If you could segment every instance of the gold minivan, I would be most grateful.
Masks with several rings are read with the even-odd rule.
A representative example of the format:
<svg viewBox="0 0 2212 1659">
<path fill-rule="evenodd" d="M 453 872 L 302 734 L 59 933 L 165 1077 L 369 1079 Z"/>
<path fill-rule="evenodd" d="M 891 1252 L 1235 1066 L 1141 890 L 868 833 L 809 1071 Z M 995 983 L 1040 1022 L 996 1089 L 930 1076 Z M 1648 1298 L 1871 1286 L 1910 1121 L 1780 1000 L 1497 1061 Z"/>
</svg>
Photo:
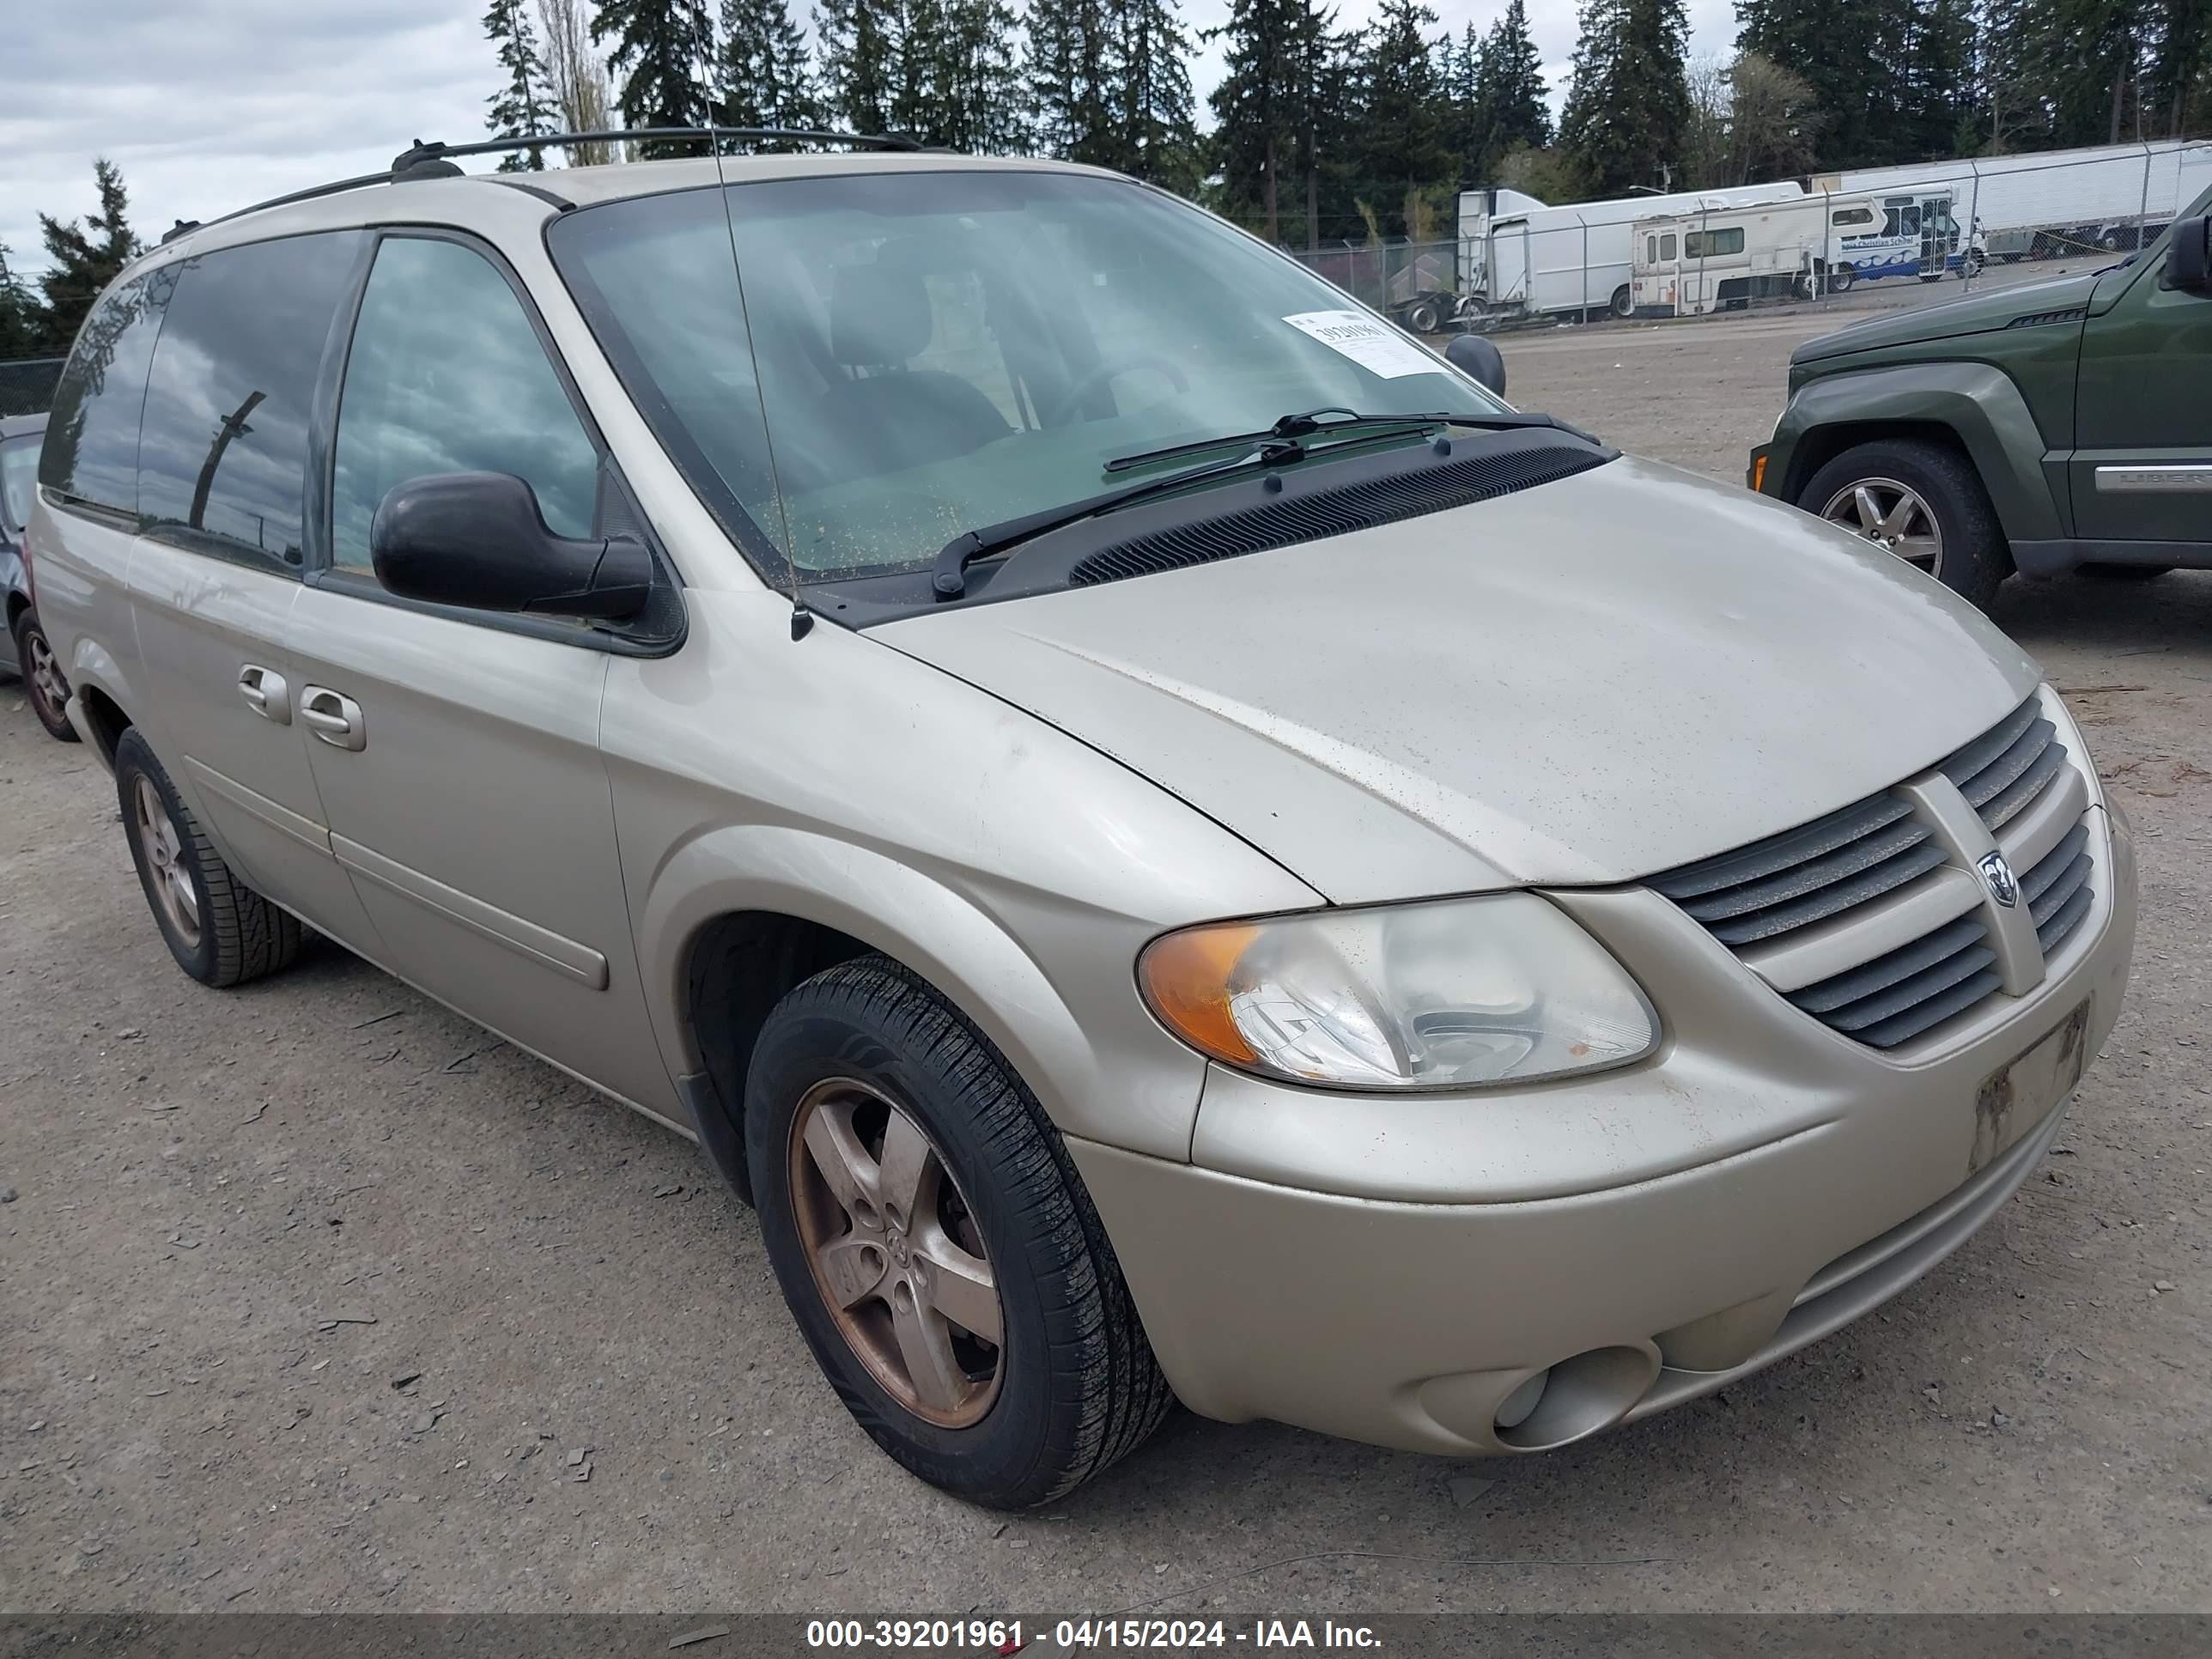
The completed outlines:
<svg viewBox="0 0 2212 1659">
<path fill-rule="evenodd" d="M 1449 1455 L 1533 1453 L 1719 1388 L 1878 1305 L 1959 1246 L 2035 1168 L 2122 1000 L 2135 925 L 2130 845 L 2063 705 L 2029 659 L 1957 598 L 1904 563 L 1794 508 L 1627 456 L 1502 398 L 1271 248 L 1159 190 L 1092 169 L 883 148 L 472 176 L 428 146 L 380 174 L 181 233 L 128 268 L 93 312 L 62 380 L 30 524 L 40 610 L 71 688 L 69 718 L 115 772 L 128 837 L 162 939 L 187 974 L 226 987 L 284 966 L 308 927 L 702 1145 L 751 1202 L 790 1308 L 837 1393 L 886 1450 L 928 1481 L 997 1506 L 1048 1502 L 1142 1443 L 1170 1403 Z"/>
</svg>

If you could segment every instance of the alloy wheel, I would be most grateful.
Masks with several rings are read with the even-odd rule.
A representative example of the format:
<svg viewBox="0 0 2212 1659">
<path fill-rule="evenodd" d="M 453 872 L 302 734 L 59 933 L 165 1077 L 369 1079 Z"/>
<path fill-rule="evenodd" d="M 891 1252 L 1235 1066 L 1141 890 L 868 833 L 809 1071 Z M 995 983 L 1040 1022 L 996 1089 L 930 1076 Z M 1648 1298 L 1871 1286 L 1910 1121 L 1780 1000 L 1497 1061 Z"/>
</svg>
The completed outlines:
<svg viewBox="0 0 2212 1659">
<path fill-rule="evenodd" d="M 69 692 L 66 679 L 42 630 L 35 627 L 27 629 L 22 640 L 28 655 L 27 682 L 31 696 L 39 703 L 43 715 L 54 724 L 64 720 Z"/>
<path fill-rule="evenodd" d="M 835 1078 L 809 1089 L 793 1116 L 788 1152 L 793 1214 L 817 1288 L 849 1346 L 886 1393 L 913 1415 L 945 1428 L 969 1427 L 984 1417 L 997 1397 L 1003 1373 L 1003 1310 L 994 1270 L 973 1218 L 936 1146 L 914 1119 L 876 1087 L 849 1078 Z"/>
<path fill-rule="evenodd" d="M 1875 477 L 1856 481 L 1838 490 L 1822 509 L 1820 517 L 1902 558 L 1940 580 L 1942 555 L 1942 530 L 1926 501 L 1911 487 L 1892 478 Z"/>
<path fill-rule="evenodd" d="M 161 915 L 187 951 L 198 948 L 201 928 L 199 904 L 191 871 L 184 856 L 180 836 L 160 794 L 149 779 L 142 775 L 137 778 L 133 797 L 138 838 L 147 860 L 153 896 Z"/>
</svg>

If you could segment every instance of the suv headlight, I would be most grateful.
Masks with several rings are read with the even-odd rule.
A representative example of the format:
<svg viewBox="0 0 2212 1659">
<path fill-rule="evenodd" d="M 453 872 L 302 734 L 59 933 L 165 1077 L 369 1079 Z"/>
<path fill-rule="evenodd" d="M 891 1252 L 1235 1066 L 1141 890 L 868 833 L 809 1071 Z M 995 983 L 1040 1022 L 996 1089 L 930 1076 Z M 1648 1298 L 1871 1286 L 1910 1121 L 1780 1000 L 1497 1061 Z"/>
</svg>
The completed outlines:
<svg viewBox="0 0 2212 1659">
<path fill-rule="evenodd" d="M 1608 1068 L 1638 1060 L 1656 1044 L 1658 1023 L 1638 986 L 1601 946 L 1556 908 L 1534 895 L 1519 893 L 1194 927 L 1160 937 L 1139 958 L 1139 982 L 1148 1005 L 1167 1027 L 1207 1056 L 1237 1068 L 1293 1082 L 1364 1090 L 1460 1089 Z"/>
</svg>

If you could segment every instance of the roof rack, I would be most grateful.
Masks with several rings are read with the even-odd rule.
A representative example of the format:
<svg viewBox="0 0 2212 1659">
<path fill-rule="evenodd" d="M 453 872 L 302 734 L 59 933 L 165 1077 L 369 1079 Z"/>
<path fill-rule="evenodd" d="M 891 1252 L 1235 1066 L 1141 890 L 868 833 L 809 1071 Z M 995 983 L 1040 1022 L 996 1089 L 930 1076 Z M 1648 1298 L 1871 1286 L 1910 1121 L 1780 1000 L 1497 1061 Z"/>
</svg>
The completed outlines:
<svg viewBox="0 0 2212 1659">
<path fill-rule="evenodd" d="M 872 135 L 816 130 L 709 125 L 615 129 L 494 139 L 457 145 L 417 140 L 384 171 L 348 178 L 282 195 L 228 213 L 204 223 L 219 224 L 253 213 L 374 185 L 463 175 L 453 158 L 531 150 L 584 143 L 684 140 L 717 143 L 725 140 L 795 142 L 916 153 L 927 148 L 918 139 L 906 135 Z M 179 221 L 179 226 L 162 238 L 163 244 L 203 224 Z"/>
</svg>

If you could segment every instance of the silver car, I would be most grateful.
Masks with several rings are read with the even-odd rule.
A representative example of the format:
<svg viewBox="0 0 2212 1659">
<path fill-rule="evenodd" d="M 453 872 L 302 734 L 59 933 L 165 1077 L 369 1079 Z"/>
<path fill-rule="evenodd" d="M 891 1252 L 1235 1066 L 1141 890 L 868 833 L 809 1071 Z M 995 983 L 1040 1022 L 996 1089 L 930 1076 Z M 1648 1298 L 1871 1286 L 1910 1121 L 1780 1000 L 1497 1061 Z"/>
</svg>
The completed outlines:
<svg viewBox="0 0 2212 1659">
<path fill-rule="evenodd" d="M 1537 1452 L 1722 1387 L 1879 1305 L 1961 1244 L 2035 1168 L 2123 999 L 2135 926 L 2130 844 L 2062 703 L 2023 653 L 1932 580 L 1810 517 L 1528 416 L 1265 246 L 1158 191 L 1089 168 L 927 154 L 779 155 L 476 177 L 419 150 L 392 173 L 185 233 L 127 270 L 91 316 L 58 394 L 31 529 L 41 611 L 72 689 L 69 718 L 114 769 L 129 841 L 162 937 L 186 973 L 226 987 L 284 966 L 309 927 L 702 1146 L 751 1202 L 793 1317 L 854 1417 L 919 1476 L 995 1506 L 1048 1502 L 1139 1444 L 1174 1400 L 1450 1455 Z"/>
</svg>

